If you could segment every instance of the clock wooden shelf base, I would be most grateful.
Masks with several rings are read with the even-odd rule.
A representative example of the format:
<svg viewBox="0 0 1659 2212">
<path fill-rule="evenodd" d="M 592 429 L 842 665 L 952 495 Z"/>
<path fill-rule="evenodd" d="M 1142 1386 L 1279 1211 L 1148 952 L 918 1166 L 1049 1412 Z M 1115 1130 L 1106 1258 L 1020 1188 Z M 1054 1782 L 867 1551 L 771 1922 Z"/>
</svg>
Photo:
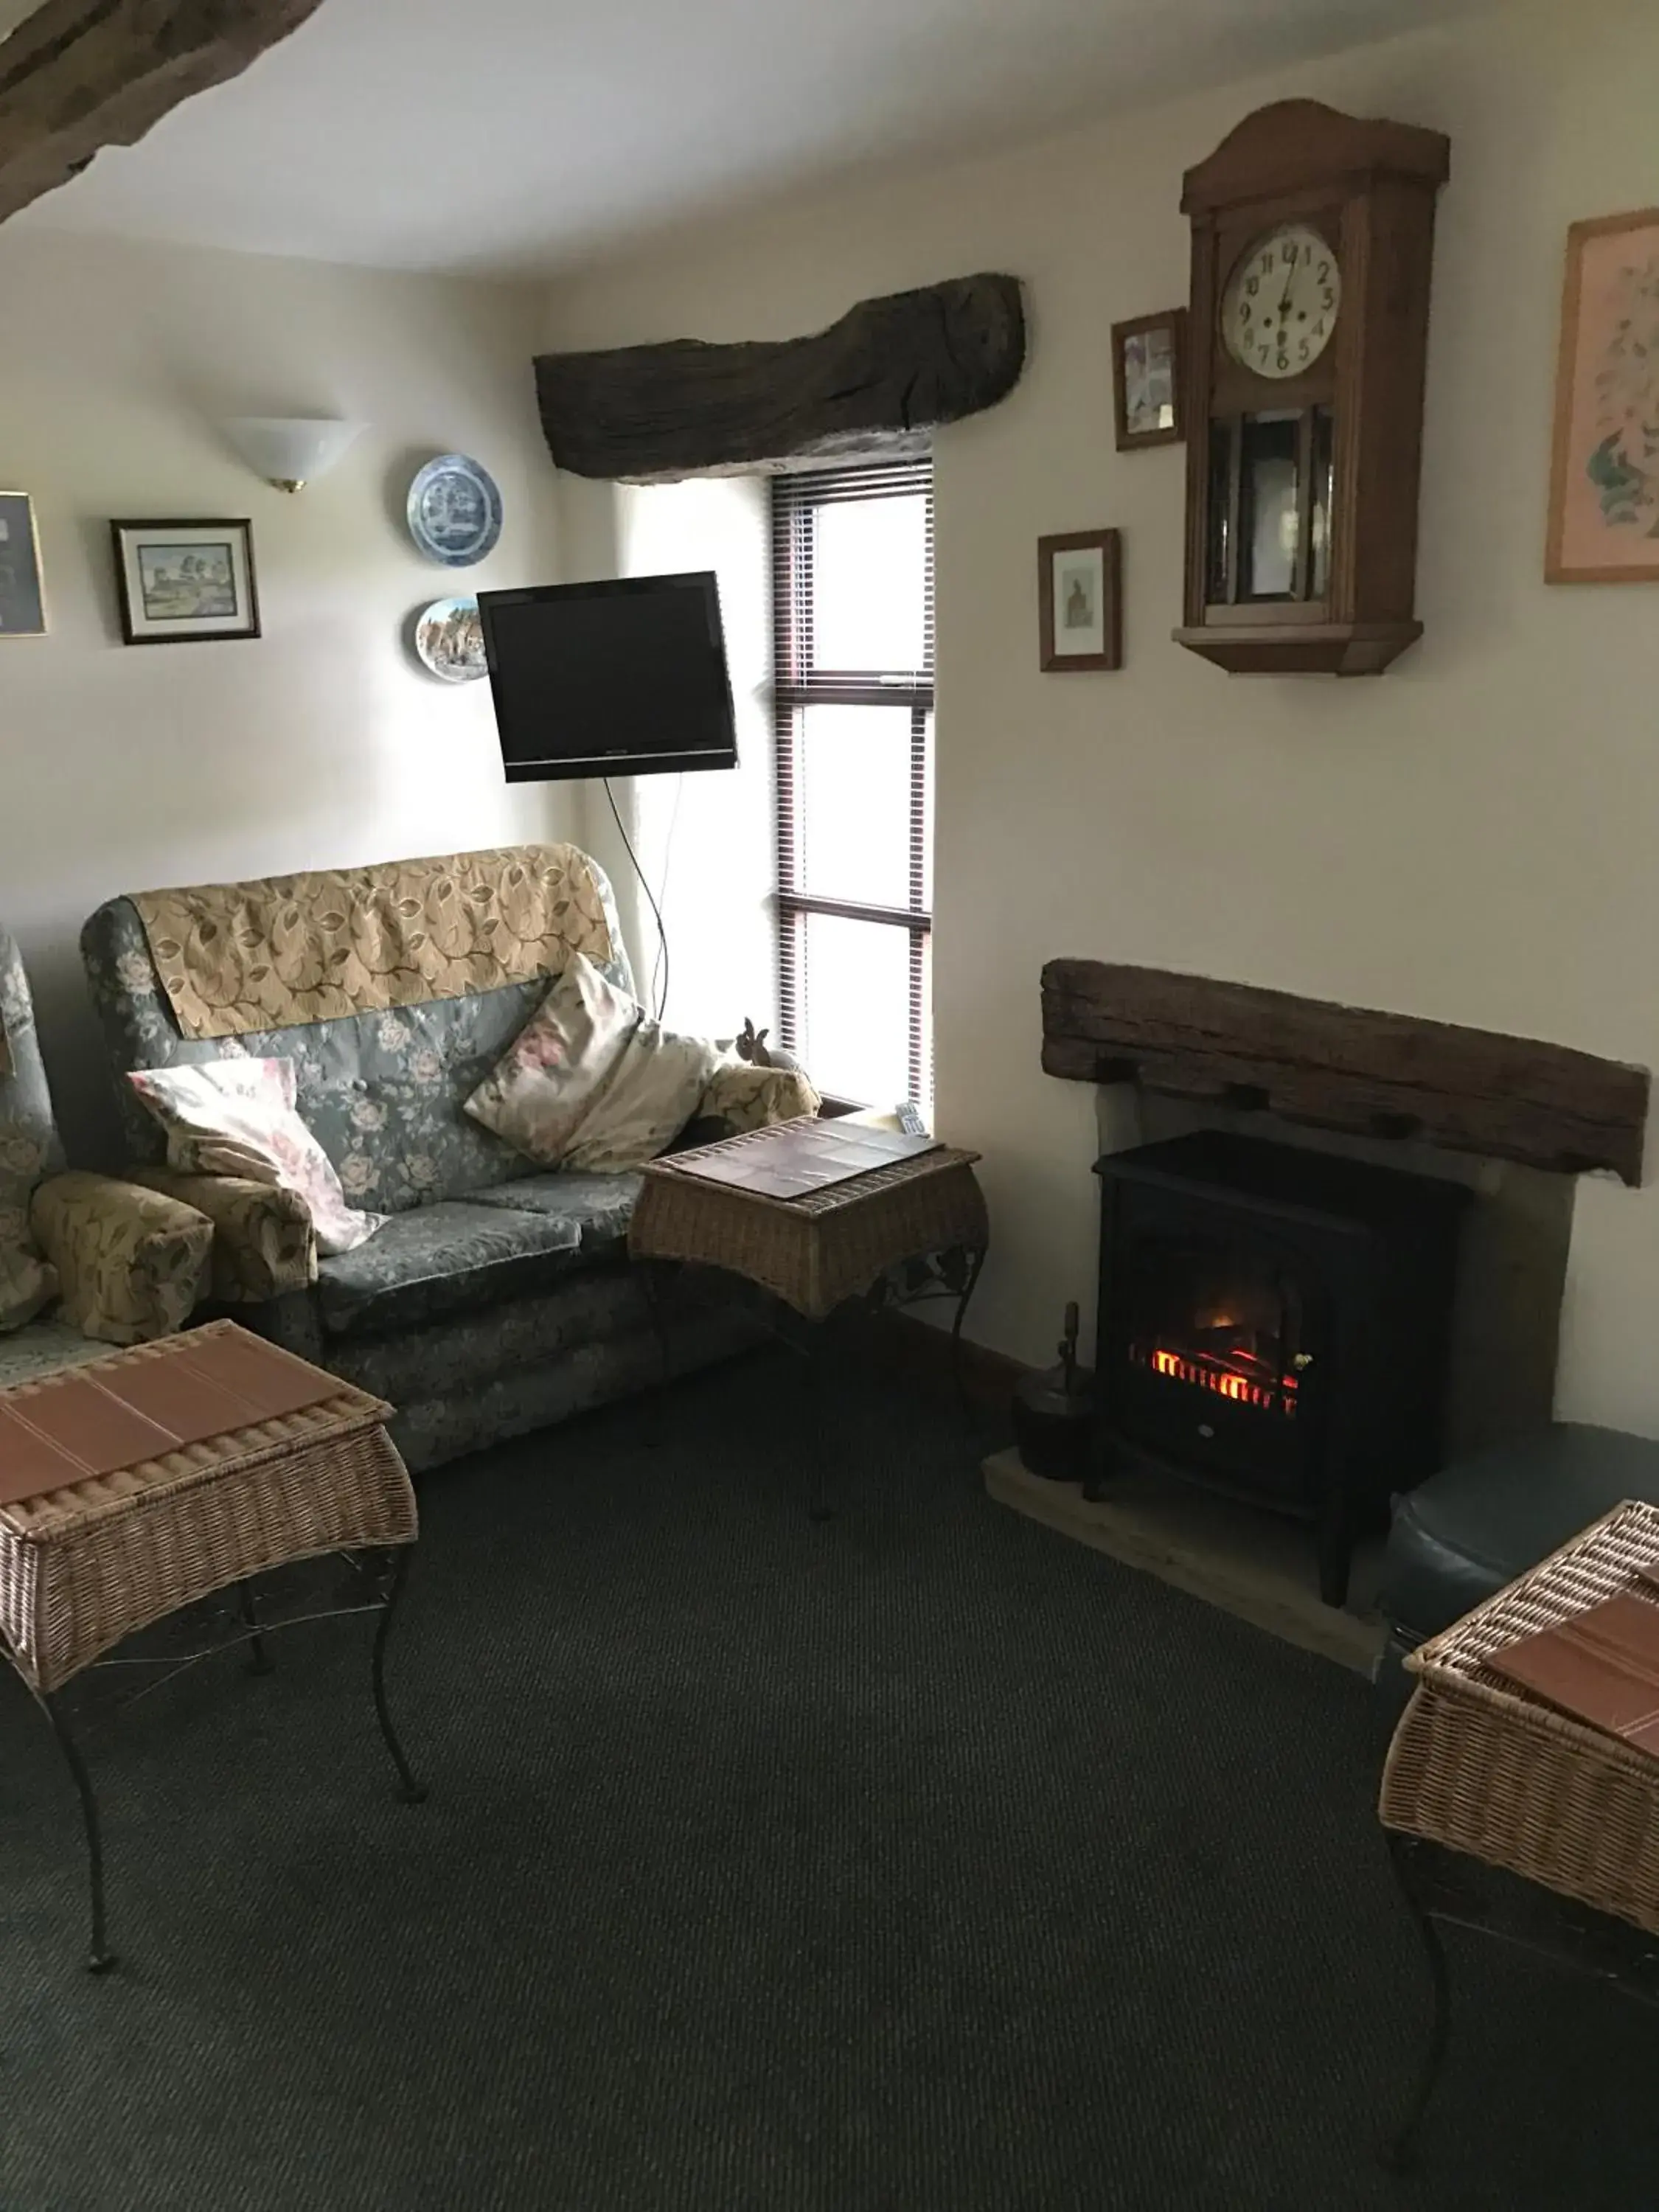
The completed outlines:
<svg viewBox="0 0 1659 2212">
<path fill-rule="evenodd" d="M 1177 629 L 1173 634 L 1176 641 L 1230 673 L 1327 673 L 1346 677 L 1380 674 L 1423 634 L 1423 624 L 1416 621 L 1363 623 L 1316 623 Z"/>
</svg>

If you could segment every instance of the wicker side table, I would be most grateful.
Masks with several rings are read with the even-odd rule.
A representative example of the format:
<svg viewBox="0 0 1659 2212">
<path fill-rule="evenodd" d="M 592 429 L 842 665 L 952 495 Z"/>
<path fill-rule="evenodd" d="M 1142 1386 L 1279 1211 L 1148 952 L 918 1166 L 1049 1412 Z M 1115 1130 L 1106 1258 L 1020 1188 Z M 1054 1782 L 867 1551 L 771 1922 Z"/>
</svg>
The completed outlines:
<svg viewBox="0 0 1659 2212">
<path fill-rule="evenodd" d="M 1486 1663 L 1500 1649 L 1625 1591 L 1659 1601 L 1639 1571 L 1659 1566 L 1659 1508 L 1628 1501 L 1406 1659 L 1417 1684 L 1387 1754 L 1379 1807 L 1396 1874 L 1425 1945 L 1433 1978 L 1436 2008 L 1427 2059 L 1406 2121 L 1393 2146 L 1395 2164 L 1407 2161 L 1434 2088 L 1447 2043 L 1450 1979 L 1433 1922 L 1441 1919 L 1483 1929 L 1594 1972 L 1649 2002 L 1659 2001 L 1659 1760 L 1570 1717 L 1509 1681 Z"/>
<path fill-rule="evenodd" d="M 841 1182 L 795 1200 L 779 1200 L 688 1173 L 681 1161 L 744 1147 L 749 1136 L 739 1135 L 690 1154 L 660 1159 L 648 1166 L 629 1231 L 629 1253 L 635 1258 L 687 1261 L 718 1267 L 744 1277 L 806 1319 L 821 1322 L 845 1303 L 892 1287 L 890 1302 L 905 1302 L 904 1286 L 893 1283 L 893 1271 L 907 1263 L 955 1253 L 963 1256 L 963 1279 L 945 1290 L 958 1299 L 953 1334 L 957 1340 L 989 1242 L 985 1200 L 973 1172 L 979 1154 L 942 1147 Z"/>
<path fill-rule="evenodd" d="M 629 1231 L 629 1255 L 639 1261 L 690 1263 L 724 1270 L 762 1288 L 779 1309 L 775 1333 L 821 1368 L 820 1352 L 832 1324 L 896 1306 L 947 1297 L 956 1302 L 950 1339 L 959 1391 L 962 1328 L 988 1249 L 988 1216 L 974 1169 L 977 1153 L 940 1147 L 787 1200 L 697 1176 L 679 1164 L 685 1158 L 742 1148 L 750 1140 L 746 1133 L 648 1166 Z M 664 1302 L 648 1266 L 644 1276 L 666 1374 L 671 1370 Z M 812 1517 L 824 1518 L 822 1453 L 814 1454 Z"/>
<path fill-rule="evenodd" d="M 374 1642 L 371 1679 L 378 1720 L 407 1801 L 424 1797 L 392 1727 L 383 1681 L 386 1640 L 418 1526 L 409 1475 L 384 1429 L 391 1407 L 225 1322 L 139 1346 L 0 1393 L 0 1648 L 47 1716 L 74 1779 L 82 1810 L 90 1868 L 92 1970 L 108 1967 L 101 1831 L 93 1785 L 55 1693 L 125 1638 L 220 1589 L 240 1585 L 244 1637 L 261 1666 L 264 1656 L 248 1581 L 264 1571 L 326 1553 L 385 1548 L 396 1553 Z M 35 1468 L 66 1452 L 87 1468 L 81 1479 L 19 1496 Z"/>
</svg>

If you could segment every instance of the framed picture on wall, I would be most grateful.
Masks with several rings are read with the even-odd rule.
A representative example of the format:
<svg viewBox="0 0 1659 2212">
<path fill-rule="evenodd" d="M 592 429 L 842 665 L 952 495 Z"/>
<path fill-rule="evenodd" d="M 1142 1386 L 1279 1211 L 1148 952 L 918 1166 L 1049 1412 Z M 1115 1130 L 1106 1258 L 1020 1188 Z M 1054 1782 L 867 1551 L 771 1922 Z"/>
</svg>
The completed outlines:
<svg viewBox="0 0 1659 2212">
<path fill-rule="evenodd" d="M 0 638 L 45 636 L 46 625 L 38 536 L 32 499 L 22 492 L 0 492 Z"/>
<path fill-rule="evenodd" d="M 1121 667 L 1121 532 L 1109 529 L 1045 537 L 1039 541 L 1038 561 L 1041 667 L 1046 672 L 1116 671 Z"/>
<path fill-rule="evenodd" d="M 1176 442 L 1184 437 L 1182 383 L 1184 373 L 1187 309 L 1170 309 L 1113 325 L 1112 347 L 1116 447 L 1121 452 Z"/>
<path fill-rule="evenodd" d="M 217 520 L 112 521 L 124 639 L 128 645 L 258 637 L 260 630 L 250 520 L 239 519 Z"/>
<path fill-rule="evenodd" d="M 1575 223 L 1570 229 L 1559 362 L 1546 575 L 1551 583 L 1659 580 L 1659 208 Z"/>
</svg>

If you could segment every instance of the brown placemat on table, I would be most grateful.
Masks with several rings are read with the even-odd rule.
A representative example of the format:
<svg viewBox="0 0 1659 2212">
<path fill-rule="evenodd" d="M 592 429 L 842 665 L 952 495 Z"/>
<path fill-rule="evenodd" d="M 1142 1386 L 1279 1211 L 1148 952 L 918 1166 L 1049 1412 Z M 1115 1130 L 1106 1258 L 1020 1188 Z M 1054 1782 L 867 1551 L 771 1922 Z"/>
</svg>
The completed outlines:
<svg viewBox="0 0 1659 2212">
<path fill-rule="evenodd" d="M 819 1119 L 795 1118 L 668 1157 L 668 1162 L 678 1172 L 767 1198 L 791 1201 L 902 1161 L 945 1149 L 937 1139 Z"/>
<path fill-rule="evenodd" d="M 1659 1754 L 1659 1602 L 1632 1589 L 1622 1591 L 1559 1622 L 1492 1651 L 1486 1662 L 1494 1673 L 1528 1689 L 1553 1705 L 1650 1754 Z M 1642 1587 L 1652 1589 L 1652 1577 L 1639 1577 Z"/>
<path fill-rule="evenodd" d="M 91 1478 L 123 1472 L 183 1448 L 336 1399 L 344 1388 L 338 1379 L 231 1324 L 182 1334 L 137 1360 L 125 1352 L 0 1395 L 0 1507 L 48 1494 Z"/>
</svg>

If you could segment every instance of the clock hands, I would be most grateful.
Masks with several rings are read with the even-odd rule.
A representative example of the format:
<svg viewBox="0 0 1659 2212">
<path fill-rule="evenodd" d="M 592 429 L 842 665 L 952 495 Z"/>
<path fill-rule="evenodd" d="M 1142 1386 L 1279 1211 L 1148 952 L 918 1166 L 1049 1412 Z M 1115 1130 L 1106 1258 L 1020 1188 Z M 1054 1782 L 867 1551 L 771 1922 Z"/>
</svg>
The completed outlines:
<svg viewBox="0 0 1659 2212">
<path fill-rule="evenodd" d="M 1306 228 L 1285 228 L 1259 241 L 1241 259 L 1229 282 L 1224 301 L 1226 344 L 1234 359 L 1252 372 L 1270 379 L 1284 379 L 1310 369 L 1328 348 L 1340 298 L 1340 279 L 1331 249 L 1321 235 Z"/>
<path fill-rule="evenodd" d="M 1285 331 L 1294 295 L 1294 274 L 1297 258 L 1297 249 L 1293 243 L 1285 248 L 1286 268 L 1284 292 L 1279 308 L 1279 319 L 1281 337 Z"/>
</svg>

